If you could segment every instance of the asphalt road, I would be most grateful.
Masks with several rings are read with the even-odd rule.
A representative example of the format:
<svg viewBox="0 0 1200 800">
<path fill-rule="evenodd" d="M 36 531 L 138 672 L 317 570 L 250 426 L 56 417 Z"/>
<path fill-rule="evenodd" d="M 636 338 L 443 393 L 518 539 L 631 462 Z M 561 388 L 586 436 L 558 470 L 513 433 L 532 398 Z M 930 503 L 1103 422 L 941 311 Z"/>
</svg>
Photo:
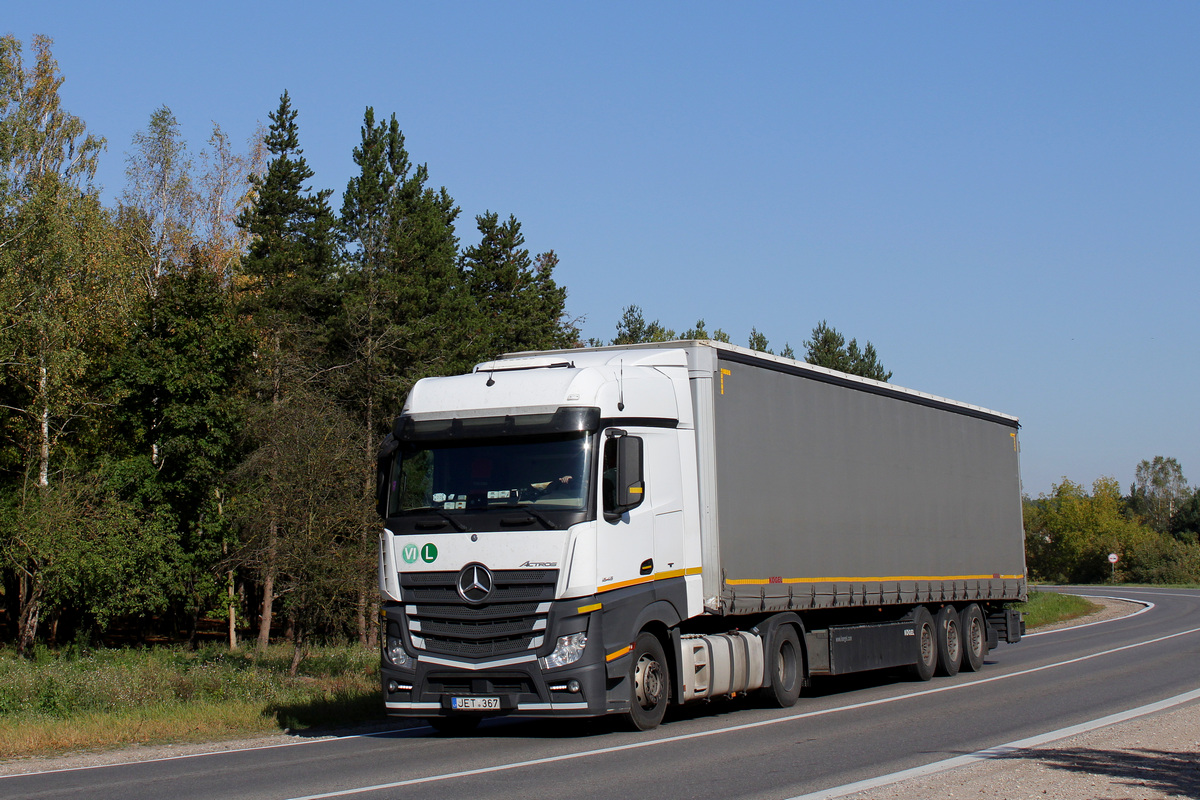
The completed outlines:
<svg viewBox="0 0 1200 800">
<path fill-rule="evenodd" d="M 467 738 L 443 738 L 424 728 L 245 751 L 0 778 L 0 798 L 291 798 L 329 796 L 385 800 L 389 798 L 721 798 L 790 798 L 970 753 L 1081 723 L 1200 688 L 1200 590 L 1105 590 L 1090 586 L 1076 593 L 1109 595 L 1153 603 L 1154 607 L 1133 617 L 1038 635 L 992 651 L 982 672 L 920 683 L 883 675 L 821 681 L 792 710 L 766 709 L 738 699 L 685 708 L 652 733 L 624 732 L 612 722 L 491 721 Z"/>
</svg>

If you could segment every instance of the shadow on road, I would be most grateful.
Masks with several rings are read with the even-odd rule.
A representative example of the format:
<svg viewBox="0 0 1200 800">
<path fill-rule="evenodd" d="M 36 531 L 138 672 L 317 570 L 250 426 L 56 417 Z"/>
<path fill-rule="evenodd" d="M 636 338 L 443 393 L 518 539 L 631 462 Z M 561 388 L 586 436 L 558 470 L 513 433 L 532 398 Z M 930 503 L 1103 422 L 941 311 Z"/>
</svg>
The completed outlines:
<svg viewBox="0 0 1200 800">
<path fill-rule="evenodd" d="M 1200 760 L 1195 752 L 1177 752 L 1148 749 L 1119 749 L 1101 750 L 1078 748 L 1040 748 L 1004 756 L 1011 759 L 1032 759 L 1045 763 L 1049 768 L 1090 775 L 1105 776 L 1114 782 L 1146 790 L 1156 790 L 1170 796 L 1200 798 Z"/>
</svg>

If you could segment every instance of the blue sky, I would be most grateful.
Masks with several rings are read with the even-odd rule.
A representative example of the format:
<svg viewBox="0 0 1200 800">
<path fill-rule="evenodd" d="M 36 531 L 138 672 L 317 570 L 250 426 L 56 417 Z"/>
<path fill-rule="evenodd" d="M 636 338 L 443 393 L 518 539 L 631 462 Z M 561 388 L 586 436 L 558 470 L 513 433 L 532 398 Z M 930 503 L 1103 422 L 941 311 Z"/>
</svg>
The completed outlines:
<svg viewBox="0 0 1200 800">
<path fill-rule="evenodd" d="M 411 154 L 462 206 L 460 238 L 474 239 L 474 216 L 488 210 L 519 217 L 532 250 L 556 250 L 571 314 L 584 318 L 583 335 L 608 339 L 627 304 L 681 332 L 701 317 L 743 345 L 755 325 L 777 350 L 788 342 L 797 350 L 822 318 L 850 337 L 872 341 L 898 384 L 1021 416 L 1025 491 L 1035 496 L 1065 476 L 1083 484 L 1109 474 L 1128 487 L 1139 459 L 1176 456 L 1194 485 L 1200 482 L 1200 356 L 1200 4 L 1176 2 L 1134 3 L 400 3 L 304 3 L 97 3 L 44 1 L 9 7 L 0 18 L 0 33 L 51 35 L 62 74 L 64 105 L 109 141 L 99 176 L 109 199 L 119 195 L 130 139 L 164 103 L 175 112 L 194 151 L 201 149 L 214 120 L 242 143 L 289 90 L 316 187 L 345 188 L 365 105 L 398 117 Z"/>
</svg>

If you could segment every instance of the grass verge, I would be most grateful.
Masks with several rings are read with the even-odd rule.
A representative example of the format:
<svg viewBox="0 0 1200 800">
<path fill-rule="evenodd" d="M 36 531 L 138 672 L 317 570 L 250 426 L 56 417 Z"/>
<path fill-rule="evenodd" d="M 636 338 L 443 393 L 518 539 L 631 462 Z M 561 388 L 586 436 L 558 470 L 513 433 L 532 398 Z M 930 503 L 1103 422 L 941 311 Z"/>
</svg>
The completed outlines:
<svg viewBox="0 0 1200 800">
<path fill-rule="evenodd" d="M 278 732 L 323 729 L 384 720 L 378 682 L 378 654 L 359 647 L 318 648 L 303 662 L 297 676 L 288 676 L 292 649 L 282 644 L 261 653 L 250 650 L 232 653 L 216 646 L 195 651 L 173 648 L 73 651 L 38 650 L 32 660 L 19 657 L 11 651 L 0 651 L 0 759 L 110 748 L 124 745 L 208 741 Z"/>
<path fill-rule="evenodd" d="M 1031 591 L 1027 602 L 1014 607 L 1023 612 L 1027 628 L 1031 630 L 1040 627 L 1081 617 L 1099 610 L 1100 606 L 1080 596 L 1050 592 Z"/>
</svg>

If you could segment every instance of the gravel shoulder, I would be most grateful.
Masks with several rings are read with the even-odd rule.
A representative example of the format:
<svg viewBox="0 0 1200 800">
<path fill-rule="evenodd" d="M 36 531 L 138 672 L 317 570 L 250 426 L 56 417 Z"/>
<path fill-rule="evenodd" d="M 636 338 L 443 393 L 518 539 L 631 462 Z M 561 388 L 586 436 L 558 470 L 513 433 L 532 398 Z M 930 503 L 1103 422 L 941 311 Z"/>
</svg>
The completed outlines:
<svg viewBox="0 0 1200 800">
<path fill-rule="evenodd" d="M 927 800 L 931 798 L 957 798 L 1017 800 L 1151 800 L 1200 797 L 1200 702 L 1192 702 L 1167 710 L 973 764 L 844 796 L 848 800 Z M 1122 617 L 1139 610 L 1139 604 L 1100 598 L 1089 598 L 1105 608 L 1084 618 L 1038 629 L 1046 631 Z"/>
<path fill-rule="evenodd" d="M 845 796 L 854 800 L 926 800 L 930 798 L 1002 798 L 1006 800 L 1157 800 L 1161 798 L 1200 797 L 1200 703 L 1194 703 L 986 761 Z M 280 734 L 223 742 L 132 747 L 100 752 L 0 761 L 0 776 L 200 755 L 234 750 L 295 745 L 318 737 Z M 1123 617 L 1136 611 L 1141 606 L 1123 601 L 1094 598 L 1103 607 L 1089 616 L 1039 630 L 1051 630 Z M 420 721 L 399 721 L 376 730 L 392 730 L 423 725 Z M 351 735 L 371 732 L 357 729 Z"/>
</svg>

